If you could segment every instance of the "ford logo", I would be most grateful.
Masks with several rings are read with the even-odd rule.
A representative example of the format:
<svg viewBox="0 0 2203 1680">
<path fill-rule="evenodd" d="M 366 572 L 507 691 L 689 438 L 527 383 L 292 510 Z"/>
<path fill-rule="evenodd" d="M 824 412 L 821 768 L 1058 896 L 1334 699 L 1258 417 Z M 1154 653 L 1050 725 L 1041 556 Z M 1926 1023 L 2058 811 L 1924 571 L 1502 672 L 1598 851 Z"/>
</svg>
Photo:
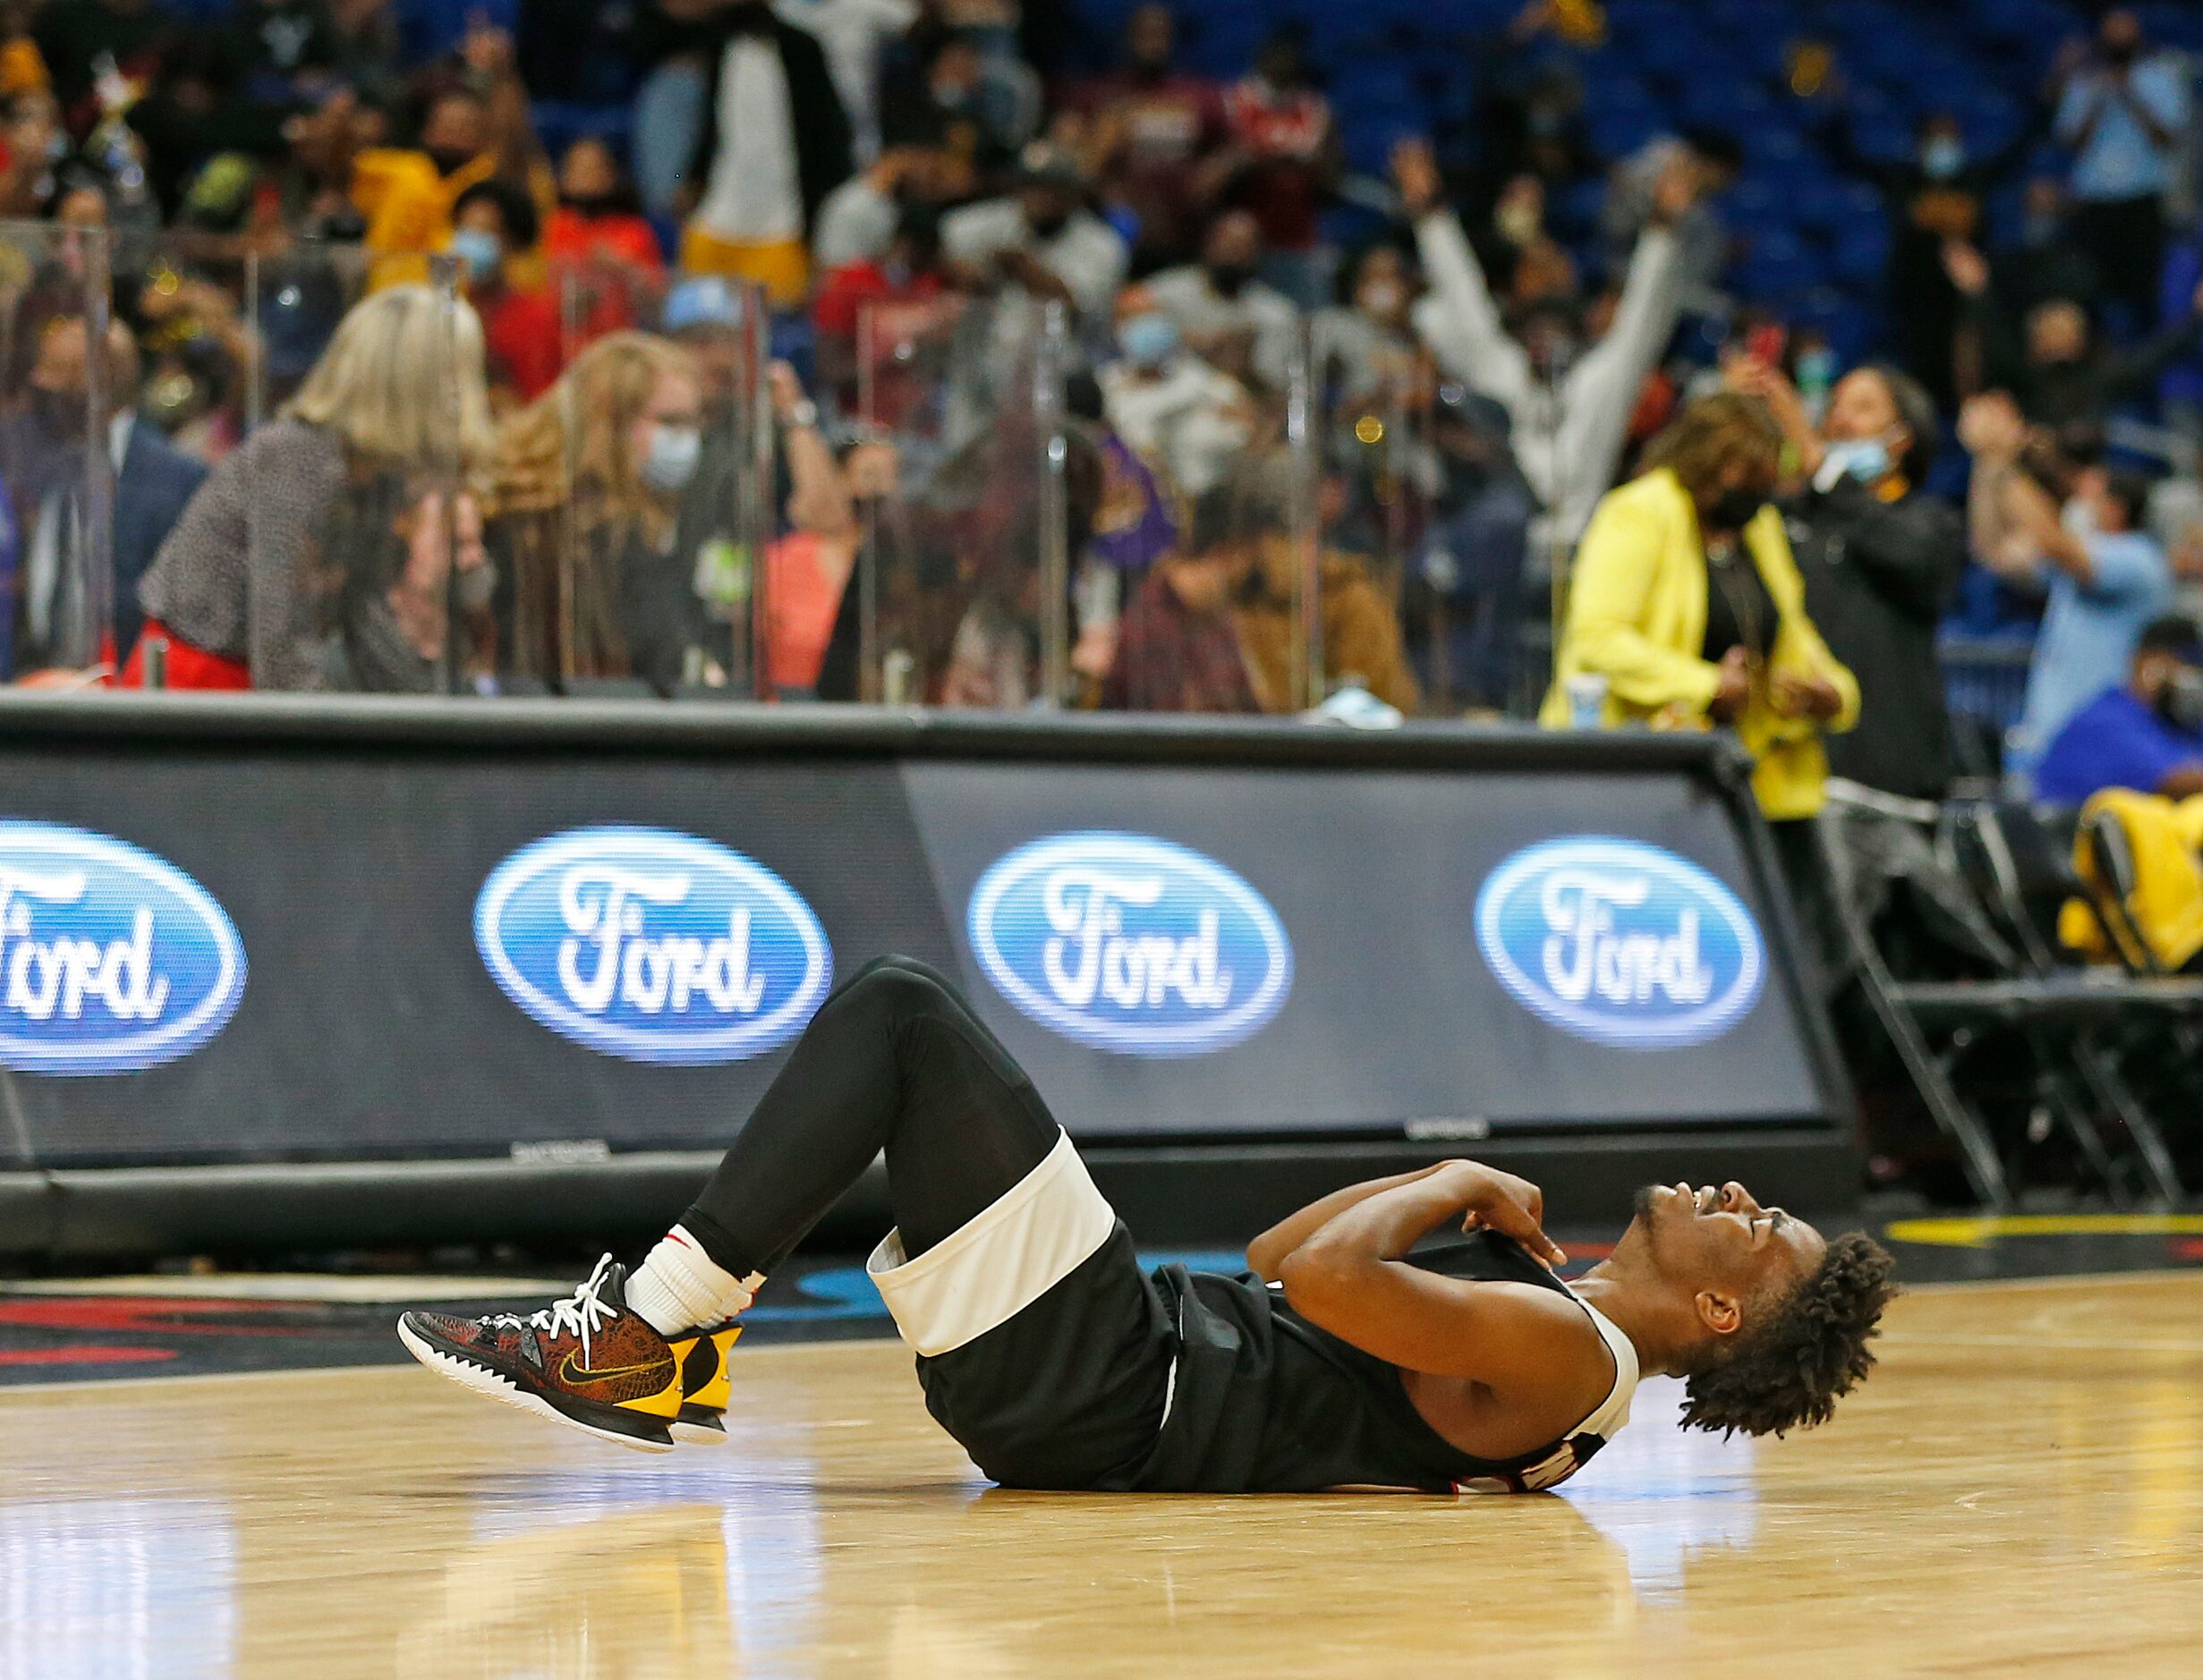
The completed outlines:
<svg viewBox="0 0 2203 1680">
<path fill-rule="evenodd" d="M 592 827 L 543 838 L 506 858 L 486 880 L 475 909 L 475 942 L 490 973 L 510 998 L 536 1022 L 567 1039 L 625 1060 L 661 1065 L 702 1065 L 739 1061 L 765 1053 L 799 1033 L 823 999 L 832 979 L 832 958 L 824 932 L 809 906 L 778 877 L 753 861 L 710 841 L 671 832 L 632 827 Z"/>
<path fill-rule="evenodd" d="M 1760 934 L 1746 907 L 1726 886 L 1693 861 L 1647 843 L 1584 835 L 1540 843 L 1508 857 L 1483 885 L 1476 907 L 1476 932 L 1486 963 L 1505 988 L 1537 1015 L 1582 1039 L 1629 1048 L 1663 1048 L 1705 1042 L 1723 1033 L 1754 1006 L 1764 983 L 1765 963 Z"/>
<path fill-rule="evenodd" d="M 1082 831 L 1034 841 L 999 859 L 980 879 L 968 907 L 967 932 L 974 955 L 995 987 L 1022 1013 L 1070 1039 L 1104 1049 L 1152 1056 L 1190 1056 L 1228 1048 L 1254 1035 L 1278 1013 L 1290 988 L 1293 960 L 1283 926 L 1268 903 L 1241 878 L 1206 856 L 1164 840 L 1127 834 Z"/>
<path fill-rule="evenodd" d="M 196 882 L 167 861 L 123 841 L 73 827 L 28 821 L 0 821 L 0 1065 L 31 1073 L 91 1075 L 140 1071 L 184 1056 L 218 1033 L 233 1015 L 244 990 L 247 963 L 239 934 L 221 906 Z"/>
</svg>

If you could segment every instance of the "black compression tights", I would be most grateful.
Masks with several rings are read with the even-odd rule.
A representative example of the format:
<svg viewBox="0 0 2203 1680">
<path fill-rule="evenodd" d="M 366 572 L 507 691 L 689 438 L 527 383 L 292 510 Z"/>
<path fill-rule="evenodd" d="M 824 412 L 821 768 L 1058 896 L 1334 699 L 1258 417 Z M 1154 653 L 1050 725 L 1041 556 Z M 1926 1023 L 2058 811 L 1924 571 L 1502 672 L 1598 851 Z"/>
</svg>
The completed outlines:
<svg viewBox="0 0 2203 1680">
<path fill-rule="evenodd" d="M 1055 1148 L 1059 1132 L 1029 1079 L 942 976 L 916 961 L 890 955 L 867 965 L 827 999 L 683 1222 L 717 1264 L 738 1277 L 772 1270 L 884 1149 L 893 1210 L 906 1253 L 914 1258 L 966 1223 L 1015 1186 Z"/>
</svg>

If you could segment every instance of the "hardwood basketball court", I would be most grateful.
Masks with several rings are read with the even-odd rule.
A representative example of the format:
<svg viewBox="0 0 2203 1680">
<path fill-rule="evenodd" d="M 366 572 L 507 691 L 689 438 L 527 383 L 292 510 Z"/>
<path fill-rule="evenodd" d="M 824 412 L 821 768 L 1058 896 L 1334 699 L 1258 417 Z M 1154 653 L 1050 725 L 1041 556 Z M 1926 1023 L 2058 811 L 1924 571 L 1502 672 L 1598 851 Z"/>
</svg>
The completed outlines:
<svg viewBox="0 0 2203 1680">
<path fill-rule="evenodd" d="M 993 1491 L 924 1413 L 904 1349 L 879 1342 L 737 1349 L 730 1447 L 647 1458 L 483 1404 L 410 1366 L 52 1387 L 0 1392 L 0 1676 L 428 1676 L 1226 1675 L 1463 1673 L 1612 1677 L 1710 1673 L 2194 1675 L 2203 1643 L 2203 1276 L 2190 1272 L 1918 1289 L 1892 1308 L 1880 1371 L 1827 1430 L 1776 1442 L 1722 1442 L 1672 1427 L 1673 1384 L 1646 1384 L 1635 1424 L 1560 1497 L 1445 1500 L 1408 1497 L 1103 1498 Z"/>
</svg>

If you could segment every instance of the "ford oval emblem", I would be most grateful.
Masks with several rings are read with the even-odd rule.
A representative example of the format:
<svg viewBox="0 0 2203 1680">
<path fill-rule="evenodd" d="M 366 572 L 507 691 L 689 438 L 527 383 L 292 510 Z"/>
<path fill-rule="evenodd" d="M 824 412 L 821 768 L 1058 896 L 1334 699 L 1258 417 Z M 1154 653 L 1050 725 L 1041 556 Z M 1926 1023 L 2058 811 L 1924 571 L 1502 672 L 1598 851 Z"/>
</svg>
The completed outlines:
<svg viewBox="0 0 2203 1680">
<path fill-rule="evenodd" d="M 829 941 L 811 908 L 780 878 L 751 859 L 702 838 L 651 828 L 608 826 L 571 830 L 532 844 L 503 861 L 485 882 L 475 909 L 475 941 L 489 971 L 510 998 L 538 1022 L 567 1039 L 625 1060 L 659 1065 L 702 1065 L 736 1062 L 765 1053 L 799 1033 L 826 996 L 833 970 Z"/>
<path fill-rule="evenodd" d="M 1199 853 L 1161 839 L 1122 833 L 1079 832 L 1039 839 L 1001 857 L 982 875 L 970 901 L 966 927 L 973 951 L 992 983 L 1022 1013 L 1070 1039 L 1104 1049 L 1151 1056 L 1191 1056 L 1221 1049 L 1249 1039 L 1277 1014 L 1291 988 L 1292 955 L 1284 928 L 1270 904 L 1239 876 Z"/>
<path fill-rule="evenodd" d="M 184 1056 L 217 1034 L 232 1017 L 243 994 L 247 966 L 242 940 L 225 912 L 202 887 L 171 863 L 125 842 L 75 827 L 30 821 L 0 821 L 0 1065 L 35 1074 L 93 1075 L 141 1071 Z"/>
<path fill-rule="evenodd" d="M 1485 963 L 1507 990 L 1537 1015 L 1582 1039 L 1628 1048 L 1654 1049 L 1697 1044 L 1721 1036 L 1750 1010 L 1762 990 L 1765 969 L 1763 942 L 1751 915 L 1730 888 L 1695 862 L 1654 845 L 1617 837 L 1580 835 L 1536 844 L 1507 858 L 1482 886 L 1476 907 L 1476 931 Z"/>
</svg>

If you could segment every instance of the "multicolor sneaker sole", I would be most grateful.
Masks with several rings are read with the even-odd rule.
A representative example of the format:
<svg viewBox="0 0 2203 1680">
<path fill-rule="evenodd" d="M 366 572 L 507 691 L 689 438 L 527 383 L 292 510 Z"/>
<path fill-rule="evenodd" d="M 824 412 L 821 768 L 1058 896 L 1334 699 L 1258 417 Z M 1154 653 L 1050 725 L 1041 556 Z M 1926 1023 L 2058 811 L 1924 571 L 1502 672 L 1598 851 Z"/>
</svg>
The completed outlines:
<svg viewBox="0 0 2203 1680">
<path fill-rule="evenodd" d="M 685 1445 L 723 1445 L 727 1439 L 722 1416 L 731 1393 L 727 1355 L 744 1328 L 732 1321 L 691 1331 L 668 1338 L 681 1373 L 681 1405 L 668 1427 L 674 1442 Z"/>
</svg>

